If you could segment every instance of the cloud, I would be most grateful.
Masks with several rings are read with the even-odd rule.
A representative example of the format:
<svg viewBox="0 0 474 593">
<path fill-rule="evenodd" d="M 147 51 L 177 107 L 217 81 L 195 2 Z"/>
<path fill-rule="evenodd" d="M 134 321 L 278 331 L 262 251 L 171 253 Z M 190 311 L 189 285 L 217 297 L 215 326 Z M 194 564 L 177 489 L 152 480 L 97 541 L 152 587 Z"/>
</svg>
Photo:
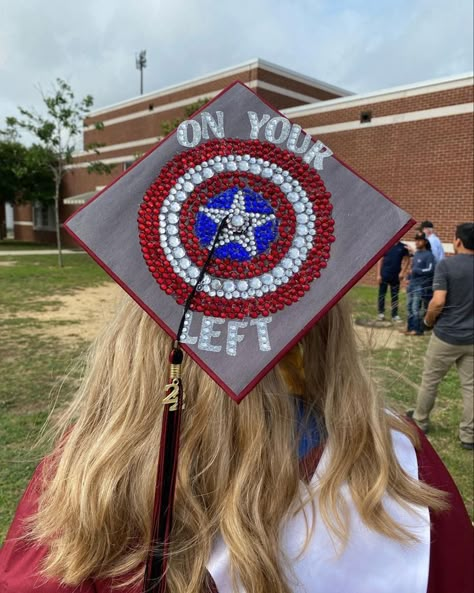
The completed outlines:
<svg viewBox="0 0 474 593">
<path fill-rule="evenodd" d="M 440 0 L 420 0 L 405 6 L 403 2 L 397 4 L 397 10 L 386 15 L 391 25 L 382 29 L 383 23 L 376 19 L 376 24 L 379 34 L 374 31 L 371 43 L 354 48 L 361 61 L 361 69 L 348 73 L 348 80 L 355 89 L 364 90 L 369 89 L 373 90 L 403 84 L 408 84 L 444 76 L 463 73 L 472 70 L 473 65 L 472 52 L 472 3 L 460 1 L 457 8 L 464 6 L 464 10 L 446 10 L 446 4 Z"/>
<path fill-rule="evenodd" d="M 446 11 L 446 4 L 440 0 L 401 0 L 395 3 L 355 0 L 240 0 L 238 4 L 215 0 L 143 0 L 135 3 L 112 0 L 84 0 L 66 5 L 61 0 L 14 0 L 0 0 L 0 77 L 2 89 L 0 96 L 0 125 L 6 115 L 15 114 L 15 105 L 39 105 L 41 101 L 36 85 L 47 87 L 57 76 L 68 80 L 79 97 L 92 93 L 97 108 L 138 95 L 139 89 L 139 74 L 135 67 L 135 54 L 142 49 L 147 49 L 148 65 L 144 73 L 145 93 L 254 58 L 260 57 L 327 82 L 360 92 L 400 85 L 472 70 L 472 0 L 459 0 Z"/>
</svg>

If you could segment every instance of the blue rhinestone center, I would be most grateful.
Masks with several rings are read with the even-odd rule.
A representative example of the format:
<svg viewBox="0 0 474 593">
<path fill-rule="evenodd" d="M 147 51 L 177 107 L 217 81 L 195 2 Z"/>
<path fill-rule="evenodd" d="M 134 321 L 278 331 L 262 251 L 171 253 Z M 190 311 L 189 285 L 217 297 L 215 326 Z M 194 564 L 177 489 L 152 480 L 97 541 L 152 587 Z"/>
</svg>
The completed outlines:
<svg viewBox="0 0 474 593">
<path fill-rule="evenodd" d="M 267 250 L 277 237 L 278 233 L 278 222 L 273 209 L 266 199 L 261 195 L 248 187 L 242 188 L 235 186 L 209 199 L 205 205 L 201 206 L 197 215 L 194 227 L 195 233 L 202 247 L 210 249 L 219 225 L 223 219 L 227 218 L 225 226 L 222 231 L 215 250 L 215 256 L 222 259 L 230 259 L 236 261 L 248 261 L 254 257 L 263 253 Z"/>
</svg>

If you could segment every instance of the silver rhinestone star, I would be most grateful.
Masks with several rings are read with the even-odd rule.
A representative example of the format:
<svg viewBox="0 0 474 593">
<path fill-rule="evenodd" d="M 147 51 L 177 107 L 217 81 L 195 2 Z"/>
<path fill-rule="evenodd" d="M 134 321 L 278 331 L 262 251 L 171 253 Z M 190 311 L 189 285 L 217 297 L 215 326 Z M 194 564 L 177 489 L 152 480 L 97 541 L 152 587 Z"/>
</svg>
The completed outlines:
<svg viewBox="0 0 474 593">
<path fill-rule="evenodd" d="M 222 230 L 218 243 L 219 246 L 223 246 L 229 243 L 239 243 L 248 253 L 257 252 L 257 247 L 254 234 L 256 228 L 276 219 L 275 214 L 250 213 L 245 210 L 245 198 L 242 191 L 238 190 L 234 196 L 232 204 L 230 208 L 218 208 L 203 206 L 200 207 L 199 211 L 206 215 L 218 225 L 219 225 L 224 218 L 228 217 L 227 224 Z"/>
</svg>

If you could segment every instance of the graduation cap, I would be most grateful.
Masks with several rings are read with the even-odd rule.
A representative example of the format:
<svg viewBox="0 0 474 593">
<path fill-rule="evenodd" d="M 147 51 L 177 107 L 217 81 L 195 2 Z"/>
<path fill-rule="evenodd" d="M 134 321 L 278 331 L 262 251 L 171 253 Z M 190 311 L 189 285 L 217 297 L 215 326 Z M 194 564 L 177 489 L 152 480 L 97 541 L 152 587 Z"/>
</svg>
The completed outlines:
<svg viewBox="0 0 474 593">
<path fill-rule="evenodd" d="M 171 337 L 170 380 L 164 388 L 164 414 L 154 519 L 154 540 L 145 580 L 149 591 L 165 591 L 166 562 L 176 470 L 182 391 L 179 368 L 184 349 L 236 402 L 240 402 L 262 378 L 414 223 L 410 216 L 334 156 L 331 150 L 270 106 L 239 81 L 229 87 L 178 128 L 71 217 L 65 226 L 78 242 Z"/>
</svg>

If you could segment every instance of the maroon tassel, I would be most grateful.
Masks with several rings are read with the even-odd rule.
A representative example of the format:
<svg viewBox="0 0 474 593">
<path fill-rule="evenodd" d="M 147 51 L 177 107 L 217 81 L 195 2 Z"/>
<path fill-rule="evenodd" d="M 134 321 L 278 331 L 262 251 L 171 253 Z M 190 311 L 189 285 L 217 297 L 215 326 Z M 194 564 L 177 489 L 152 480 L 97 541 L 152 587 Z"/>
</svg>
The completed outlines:
<svg viewBox="0 0 474 593">
<path fill-rule="evenodd" d="M 166 396 L 163 401 L 164 405 L 159 459 L 155 495 L 151 548 L 149 556 L 147 560 L 144 581 L 144 593 L 166 593 L 166 574 L 169 551 L 170 534 L 172 527 L 172 516 L 178 461 L 181 414 L 184 403 L 184 398 L 181 377 L 181 365 L 183 358 L 183 353 L 179 346 L 187 313 L 214 253 L 220 235 L 230 216 L 226 216 L 220 223 L 210 251 L 205 263 L 200 272 L 195 285 L 187 298 L 170 358 L 171 367 L 170 372 L 170 381 L 166 388 Z"/>
<path fill-rule="evenodd" d="M 144 593 L 166 593 L 166 574 L 168 559 L 174 497 L 176 482 L 179 448 L 179 442 L 181 415 L 183 404 L 183 392 L 181 378 L 181 365 L 183 358 L 183 351 L 176 345 L 173 349 L 170 356 L 170 380 L 166 388 L 166 395 L 163 401 L 164 407 L 163 411 L 160 450 L 156 483 L 152 533 L 151 549 L 147 560 L 144 583 Z"/>
</svg>

